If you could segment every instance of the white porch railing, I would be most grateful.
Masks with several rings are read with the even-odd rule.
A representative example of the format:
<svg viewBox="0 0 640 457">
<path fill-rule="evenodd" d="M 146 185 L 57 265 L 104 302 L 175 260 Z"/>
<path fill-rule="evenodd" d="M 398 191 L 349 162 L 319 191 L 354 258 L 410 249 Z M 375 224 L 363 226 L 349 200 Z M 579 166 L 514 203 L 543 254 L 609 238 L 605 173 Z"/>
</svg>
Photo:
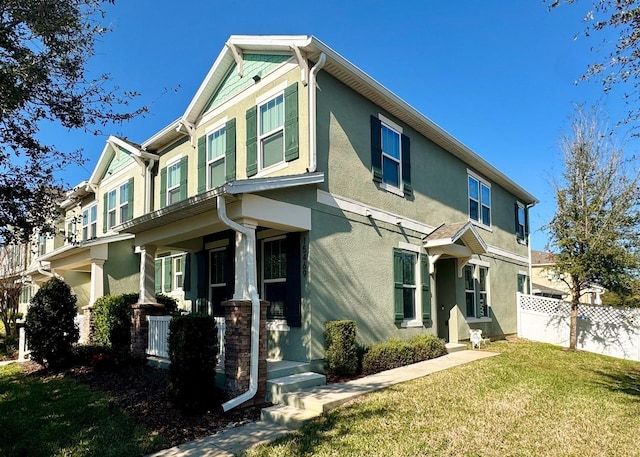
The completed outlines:
<svg viewBox="0 0 640 457">
<path fill-rule="evenodd" d="M 79 343 L 85 343 L 83 336 L 83 329 L 84 315 L 82 314 L 77 314 L 74 319 L 74 323 L 79 330 L 80 332 L 80 336 L 78 342 Z"/>
<path fill-rule="evenodd" d="M 19 326 L 19 338 L 18 361 L 21 362 L 28 360 L 29 358 L 30 351 L 28 347 L 28 343 L 26 337 L 26 332 L 24 326 Z"/>
<path fill-rule="evenodd" d="M 149 323 L 148 332 L 148 341 L 147 354 L 153 356 L 164 358 L 169 358 L 168 349 L 169 323 L 171 320 L 171 316 L 146 316 Z M 225 355 L 224 346 L 225 324 L 225 317 L 215 317 L 217 329 L 219 346 L 218 359 L 218 366 L 223 368 Z"/>
</svg>

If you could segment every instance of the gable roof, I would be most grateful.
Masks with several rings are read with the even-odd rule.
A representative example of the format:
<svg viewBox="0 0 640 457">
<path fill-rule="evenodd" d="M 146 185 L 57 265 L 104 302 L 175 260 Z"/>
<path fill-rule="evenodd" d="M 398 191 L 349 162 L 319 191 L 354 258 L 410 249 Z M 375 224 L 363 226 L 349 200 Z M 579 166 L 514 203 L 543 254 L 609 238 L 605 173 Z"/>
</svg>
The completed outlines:
<svg viewBox="0 0 640 457">
<path fill-rule="evenodd" d="M 471 222 L 461 222 L 463 223 L 444 224 L 437 228 L 423 239 L 425 248 L 441 247 L 450 246 L 461 242 L 470 249 L 473 254 L 483 254 L 487 252 L 487 245 L 475 229 Z"/>
<path fill-rule="evenodd" d="M 297 58 L 298 52 L 303 58 L 302 67 L 306 66 L 308 61 L 317 62 L 321 54 L 326 55 L 326 62 L 322 69 L 353 89 L 455 156 L 489 180 L 501 186 L 514 195 L 524 203 L 532 205 L 539 202 L 536 198 L 454 137 L 371 77 L 314 36 L 298 35 L 273 35 L 257 36 L 231 35 L 182 116 L 142 144 L 142 148 L 156 150 L 185 134 L 186 126 L 193 125 L 206 108 L 209 101 L 233 65 L 240 62 L 242 53 L 253 52 L 289 53 Z M 308 73 L 308 68 L 304 68 L 303 74 Z"/>
<path fill-rule="evenodd" d="M 90 178 L 88 182 L 89 186 L 95 186 L 99 184 L 108 170 L 117 152 L 121 151 L 127 154 L 137 162 L 143 160 L 157 160 L 158 156 L 142 149 L 139 144 L 112 135 L 107 138 L 105 146 Z"/>
<path fill-rule="evenodd" d="M 555 262 L 554 258 L 554 254 L 549 252 L 535 250 L 531 250 L 531 265 L 553 265 Z"/>
</svg>

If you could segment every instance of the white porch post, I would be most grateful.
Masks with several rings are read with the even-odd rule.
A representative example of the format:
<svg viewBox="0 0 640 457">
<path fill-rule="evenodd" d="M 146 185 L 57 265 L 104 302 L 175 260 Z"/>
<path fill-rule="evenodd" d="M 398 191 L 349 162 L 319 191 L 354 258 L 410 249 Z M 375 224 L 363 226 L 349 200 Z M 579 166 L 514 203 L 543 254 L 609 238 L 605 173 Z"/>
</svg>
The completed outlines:
<svg viewBox="0 0 640 457">
<path fill-rule="evenodd" d="M 255 230 L 258 224 L 253 221 L 245 220 L 240 223 L 245 227 L 252 230 L 255 236 L 251 237 L 244 237 L 240 232 L 236 232 L 236 245 L 235 268 L 235 275 L 234 300 L 250 300 L 248 288 L 249 269 L 253 269 L 253 277 L 257 279 L 256 245 Z"/>
<path fill-rule="evenodd" d="M 140 293 L 138 303 L 145 304 L 156 304 L 155 291 L 155 260 L 156 246 L 152 245 L 144 245 L 142 246 L 137 246 L 136 251 L 140 253 Z"/>
<path fill-rule="evenodd" d="M 96 259 L 91 259 L 91 270 L 90 293 L 89 306 L 93 306 L 93 305 L 98 298 L 104 295 L 104 274 L 103 267 L 106 260 Z"/>
</svg>

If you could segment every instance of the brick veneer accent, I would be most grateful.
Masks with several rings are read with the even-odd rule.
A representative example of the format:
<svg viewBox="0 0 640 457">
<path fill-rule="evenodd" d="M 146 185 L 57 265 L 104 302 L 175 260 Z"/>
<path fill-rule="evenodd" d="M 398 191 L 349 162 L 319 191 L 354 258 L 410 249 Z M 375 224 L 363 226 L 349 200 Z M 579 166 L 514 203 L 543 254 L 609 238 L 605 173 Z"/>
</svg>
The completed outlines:
<svg viewBox="0 0 640 457">
<path fill-rule="evenodd" d="M 131 347 L 133 356 L 143 358 L 145 357 L 148 344 L 148 325 L 147 316 L 156 316 L 167 315 L 164 305 L 156 304 L 143 304 L 137 303 L 132 305 Z"/>
<path fill-rule="evenodd" d="M 82 327 L 80 331 L 82 339 L 86 344 L 93 343 L 95 335 L 95 316 L 93 312 L 92 313 L 93 307 L 91 304 L 86 306 L 82 307 L 83 312 L 83 316 Z"/>
<path fill-rule="evenodd" d="M 251 341 L 251 317 L 252 313 L 251 300 L 230 300 L 222 303 L 225 311 L 225 373 L 226 377 L 225 389 L 230 398 L 235 398 L 248 390 L 250 377 Z M 260 301 L 260 311 L 258 370 L 258 389 L 254 398 L 244 403 L 243 406 L 262 403 L 266 396 L 267 364 L 266 311 L 269 303 L 265 301 Z"/>
</svg>

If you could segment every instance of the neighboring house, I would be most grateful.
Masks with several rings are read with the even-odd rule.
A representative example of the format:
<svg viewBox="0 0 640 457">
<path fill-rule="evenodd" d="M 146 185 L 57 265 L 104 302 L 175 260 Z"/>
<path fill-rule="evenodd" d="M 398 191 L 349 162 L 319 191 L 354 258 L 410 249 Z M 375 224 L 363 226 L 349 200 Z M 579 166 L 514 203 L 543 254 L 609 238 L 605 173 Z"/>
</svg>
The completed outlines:
<svg viewBox="0 0 640 457">
<path fill-rule="evenodd" d="M 532 288 L 531 293 L 535 295 L 559 299 L 570 300 L 570 290 L 560 274 L 554 270 L 555 263 L 553 253 L 541 251 L 531 250 L 531 276 Z M 583 291 L 585 294 L 580 297 L 580 303 L 602 305 L 601 294 L 606 291 L 602 286 L 591 285 Z"/>
<path fill-rule="evenodd" d="M 39 257 L 70 284 L 84 307 L 103 294 L 139 291 L 142 302 L 153 302 L 155 291 L 174 295 L 185 310 L 223 315 L 222 302 L 233 297 L 246 299 L 253 272 L 259 298 L 270 302 L 267 318 L 268 354 L 270 358 L 312 362 L 319 367 L 324 356 L 324 322 L 335 319 L 355 319 L 360 341 L 367 343 L 428 333 L 453 341 L 469 339 L 469 328 L 480 328 L 487 337 L 516 333 L 516 292 L 528 284 L 528 209 L 538 202 L 531 194 L 314 36 L 231 36 L 188 106 L 178 119 L 139 144 L 111 136 L 90 179 L 74 188 L 62 204 L 66 234 L 63 244 Z M 247 236 L 238 236 L 238 223 Z"/>
</svg>

